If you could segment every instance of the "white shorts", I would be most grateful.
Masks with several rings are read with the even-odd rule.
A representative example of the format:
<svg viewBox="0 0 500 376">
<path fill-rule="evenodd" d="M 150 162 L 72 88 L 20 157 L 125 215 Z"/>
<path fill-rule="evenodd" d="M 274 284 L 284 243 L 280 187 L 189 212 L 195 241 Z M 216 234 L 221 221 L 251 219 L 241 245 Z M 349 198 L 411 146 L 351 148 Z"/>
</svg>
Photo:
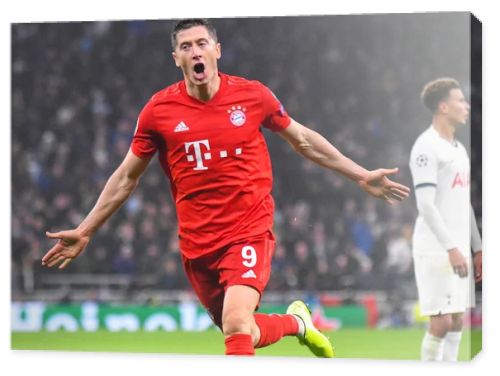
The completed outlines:
<svg viewBox="0 0 500 376">
<path fill-rule="evenodd" d="M 453 272 L 447 253 L 434 255 L 414 255 L 414 266 L 420 306 L 421 314 L 425 316 L 431 316 L 440 314 L 463 313 L 468 308 L 475 306 L 475 291 L 472 262 L 471 258 L 467 259 L 469 269 L 467 278 L 461 278 Z"/>
</svg>

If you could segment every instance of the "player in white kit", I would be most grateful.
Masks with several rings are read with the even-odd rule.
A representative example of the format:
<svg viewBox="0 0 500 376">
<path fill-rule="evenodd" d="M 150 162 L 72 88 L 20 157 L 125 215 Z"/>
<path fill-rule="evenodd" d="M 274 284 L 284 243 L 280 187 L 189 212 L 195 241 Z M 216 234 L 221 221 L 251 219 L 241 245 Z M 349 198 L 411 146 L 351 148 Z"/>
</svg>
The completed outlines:
<svg viewBox="0 0 500 376">
<path fill-rule="evenodd" d="M 413 253 L 416 279 L 421 311 L 423 315 L 430 316 L 430 324 L 422 342 L 421 355 L 422 360 L 451 361 L 457 360 L 463 324 L 463 315 L 467 308 L 474 306 L 474 279 L 479 282 L 482 277 L 482 245 L 474 214 L 470 202 L 470 163 L 465 147 L 454 138 L 457 127 L 465 124 L 469 115 L 470 108 L 456 80 L 447 78 L 441 78 L 428 83 L 424 88 L 421 95 L 423 103 L 433 113 L 432 124 L 416 140 L 411 150 L 410 167 L 415 191 L 418 213 L 413 236 Z"/>
</svg>

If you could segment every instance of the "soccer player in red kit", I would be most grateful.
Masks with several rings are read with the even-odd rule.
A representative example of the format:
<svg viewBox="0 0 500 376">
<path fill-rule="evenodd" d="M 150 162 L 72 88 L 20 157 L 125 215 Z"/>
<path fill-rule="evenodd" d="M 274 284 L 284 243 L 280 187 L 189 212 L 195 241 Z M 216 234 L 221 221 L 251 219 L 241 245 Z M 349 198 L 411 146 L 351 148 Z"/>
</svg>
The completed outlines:
<svg viewBox="0 0 500 376">
<path fill-rule="evenodd" d="M 190 19 L 178 22 L 172 33 L 173 56 L 176 66 L 182 70 L 185 79 L 156 93 L 141 111 L 130 149 L 125 159 L 109 179 L 94 208 L 76 229 L 46 234 L 50 238 L 60 240 L 42 259 L 42 265 L 64 267 L 82 252 L 94 233 L 130 196 L 153 155 L 157 152 L 162 167 L 170 181 L 178 219 L 180 247 L 184 269 L 198 297 L 225 336 L 226 355 L 253 355 L 256 348 L 267 346 L 288 335 L 294 335 L 317 356 L 334 357 L 333 348 L 329 340 L 313 326 L 308 309 L 302 301 L 294 301 L 283 316 L 255 313 L 270 275 L 275 242 L 272 230 L 274 209 L 271 162 L 261 128 L 263 126 L 280 135 L 305 157 L 358 183 L 366 192 L 391 204 L 409 196 L 409 188 L 388 179 L 386 175 L 397 173 L 397 169 L 382 169 L 368 171 L 344 156 L 322 136 L 291 119 L 279 101 L 268 88 L 259 82 L 219 73 L 217 63 L 221 56 L 221 47 L 214 28 L 206 19 Z"/>
</svg>

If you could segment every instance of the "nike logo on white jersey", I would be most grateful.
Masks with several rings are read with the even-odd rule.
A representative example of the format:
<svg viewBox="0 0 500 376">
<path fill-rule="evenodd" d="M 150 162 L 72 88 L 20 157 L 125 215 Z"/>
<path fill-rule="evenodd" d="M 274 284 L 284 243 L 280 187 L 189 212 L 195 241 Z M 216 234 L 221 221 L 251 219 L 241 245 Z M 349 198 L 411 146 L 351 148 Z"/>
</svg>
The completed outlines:
<svg viewBox="0 0 500 376">
<path fill-rule="evenodd" d="M 174 132 L 179 132 L 188 131 L 189 129 L 189 127 L 182 121 L 175 127 Z"/>
<path fill-rule="evenodd" d="M 256 278 L 256 276 L 253 270 L 251 269 L 249 270 L 243 274 L 242 275 L 241 277 L 244 278 Z"/>
</svg>

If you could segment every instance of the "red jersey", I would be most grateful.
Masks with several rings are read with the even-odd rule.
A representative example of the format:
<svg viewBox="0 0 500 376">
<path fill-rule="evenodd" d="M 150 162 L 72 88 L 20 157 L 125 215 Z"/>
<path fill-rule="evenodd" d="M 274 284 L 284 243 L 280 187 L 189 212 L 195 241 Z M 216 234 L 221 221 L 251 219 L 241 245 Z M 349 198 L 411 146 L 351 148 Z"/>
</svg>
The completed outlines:
<svg viewBox="0 0 500 376">
<path fill-rule="evenodd" d="M 161 165 L 170 182 L 178 219 L 180 247 L 184 256 L 191 259 L 204 255 L 235 241 L 262 234 L 273 227 L 274 203 L 271 195 L 272 185 L 272 174 L 271 163 L 266 143 L 261 130 L 261 125 L 273 131 L 284 130 L 290 123 L 290 118 L 277 98 L 262 83 L 219 73 L 221 81 L 219 90 L 209 102 L 202 102 L 188 95 L 184 80 L 155 93 L 140 113 L 131 148 L 132 152 L 140 158 L 149 157 L 158 151 Z"/>
</svg>

